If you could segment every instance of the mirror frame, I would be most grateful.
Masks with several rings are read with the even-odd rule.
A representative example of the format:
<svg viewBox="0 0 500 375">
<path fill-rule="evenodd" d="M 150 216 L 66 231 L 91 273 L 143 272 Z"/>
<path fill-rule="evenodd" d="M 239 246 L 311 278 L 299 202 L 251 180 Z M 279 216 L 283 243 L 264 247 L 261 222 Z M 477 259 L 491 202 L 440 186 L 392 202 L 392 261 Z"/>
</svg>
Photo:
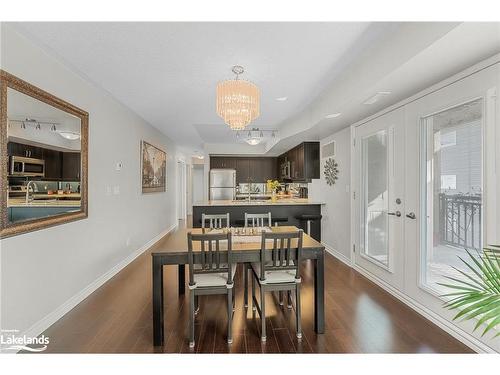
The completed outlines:
<svg viewBox="0 0 500 375">
<path fill-rule="evenodd" d="M 88 124 L 89 114 L 85 111 L 37 87 L 5 71 L 0 69 L 0 155 L 2 155 L 0 166 L 0 238 L 5 238 L 42 229 L 78 220 L 84 219 L 88 217 Z M 81 206 L 80 211 L 60 214 L 49 217 L 32 219 L 16 223 L 9 223 L 8 216 L 8 151 L 7 147 L 8 139 L 7 106 L 7 91 L 8 87 L 47 104 L 80 118 L 81 122 Z"/>
</svg>

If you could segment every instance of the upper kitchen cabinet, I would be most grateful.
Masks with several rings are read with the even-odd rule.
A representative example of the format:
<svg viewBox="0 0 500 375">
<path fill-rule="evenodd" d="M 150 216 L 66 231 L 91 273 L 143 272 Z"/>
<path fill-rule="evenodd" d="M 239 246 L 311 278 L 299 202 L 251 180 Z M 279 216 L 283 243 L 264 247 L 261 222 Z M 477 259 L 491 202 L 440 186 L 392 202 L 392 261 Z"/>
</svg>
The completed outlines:
<svg viewBox="0 0 500 375">
<path fill-rule="evenodd" d="M 278 165 L 280 173 L 280 179 L 283 181 L 293 181 L 302 182 L 320 178 L 320 158 L 319 154 L 320 150 L 320 146 L 319 142 L 303 142 L 282 155 L 278 159 Z"/>
<path fill-rule="evenodd" d="M 263 183 L 270 179 L 278 179 L 277 166 L 277 162 L 275 157 L 236 157 L 230 156 L 226 157 L 218 156 L 210 156 L 210 169 L 216 169 L 220 168 L 227 169 L 236 169 L 236 183 L 246 183 L 250 182 L 257 183 Z"/>
<path fill-rule="evenodd" d="M 80 181 L 80 173 L 81 157 L 80 153 L 72 152 L 63 152 L 62 155 L 62 180 L 67 181 Z"/>
</svg>

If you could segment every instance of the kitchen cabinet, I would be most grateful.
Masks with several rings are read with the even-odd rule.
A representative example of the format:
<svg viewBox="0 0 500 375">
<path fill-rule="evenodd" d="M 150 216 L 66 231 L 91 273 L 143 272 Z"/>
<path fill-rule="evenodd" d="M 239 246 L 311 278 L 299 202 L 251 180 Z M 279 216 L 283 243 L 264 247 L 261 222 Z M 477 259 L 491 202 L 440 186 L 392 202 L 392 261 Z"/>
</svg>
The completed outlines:
<svg viewBox="0 0 500 375">
<path fill-rule="evenodd" d="M 221 168 L 236 169 L 236 183 L 246 183 L 250 182 L 259 183 L 263 183 L 270 179 L 276 179 L 278 178 L 276 157 L 236 157 L 230 156 L 226 157 L 216 156 L 210 156 L 210 169 Z"/>
<path fill-rule="evenodd" d="M 241 157 L 242 158 L 235 158 L 236 160 L 236 182 L 237 184 L 241 183 L 245 183 L 249 182 L 251 178 L 250 171 L 250 162 L 249 158 L 245 158 Z"/>
<path fill-rule="evenodd" d="M 319 142 L 303 142 L 285 153 L 279 156 L 278 160 L 280 175 L 280 179 L 283 181 L 291 181 L 302 182 L 320 178 Z M 290 177 L 285 179 L 281 172 L 282 165 L 288 162 L 290 166 Z"/>
<path fill-rule="evenodd" d="M 62 173 L 62 153 L 55 150 L 45 149 L 43 155 L 45 162 L 45 179 L 50 180 L 57 180 L 61 179 Z"/>
<path fill-rule="evenodd" d="M 62 180 L 67 181 L 80 181 L 81 161 L 81 156 L 79 152 L 62 152 Z"/>
<path fill-rule="evenodd" d="M 43 148 L 14 142 L 8 142 L 8 152 L 9 156 L 15 156 L 28 157 L 38 159 L 43 159 Z"/>
</svg>

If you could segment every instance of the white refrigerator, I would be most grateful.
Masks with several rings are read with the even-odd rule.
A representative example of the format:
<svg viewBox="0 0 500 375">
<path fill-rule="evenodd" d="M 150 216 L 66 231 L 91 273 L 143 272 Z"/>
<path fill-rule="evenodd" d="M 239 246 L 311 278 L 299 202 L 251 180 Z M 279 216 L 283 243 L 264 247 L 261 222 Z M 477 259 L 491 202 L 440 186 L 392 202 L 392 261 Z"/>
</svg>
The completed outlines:
<svg viewBox="0 0 500 375">
<path fill-rule="evenodd" d="M 209 175 L 210 190 L 209 191 L 209 200 L 234 200 L 236 195 L 236 170 L 232 169 L 211 169 Z"/>
</svg>

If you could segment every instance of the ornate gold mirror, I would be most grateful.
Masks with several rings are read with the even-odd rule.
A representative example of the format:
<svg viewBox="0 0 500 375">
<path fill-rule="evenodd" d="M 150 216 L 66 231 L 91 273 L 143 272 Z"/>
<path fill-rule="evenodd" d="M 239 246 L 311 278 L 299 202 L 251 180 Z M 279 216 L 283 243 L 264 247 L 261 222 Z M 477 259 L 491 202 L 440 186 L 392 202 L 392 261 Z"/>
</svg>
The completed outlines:
<svg viewBox="0 0 500 375">
<path fill-rule="evenodd" d="M 0 168 L 1 182 L 0 221 L 0 236 L 4 238 L 88 217 L 87 216 L 88 200 L 87 195 L 88 121 L 88 113 L 0 69 L 0 153 L 2 157 Z"/>
</svg>

